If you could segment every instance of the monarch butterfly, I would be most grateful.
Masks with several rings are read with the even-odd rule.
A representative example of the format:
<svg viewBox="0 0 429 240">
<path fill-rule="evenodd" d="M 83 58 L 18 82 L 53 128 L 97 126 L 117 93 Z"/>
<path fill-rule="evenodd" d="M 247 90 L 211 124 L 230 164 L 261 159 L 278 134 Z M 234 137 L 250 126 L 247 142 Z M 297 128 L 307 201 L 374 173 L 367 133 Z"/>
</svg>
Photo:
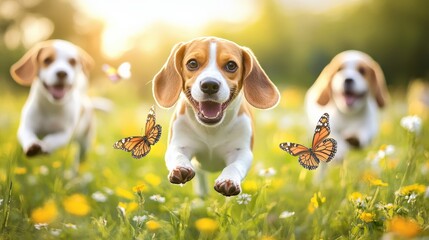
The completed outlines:
<svg viewBox="0 0 429 240">
<path fill-rule="evenodd" d="M 300 144 L 288 142 L 282 143 L 279 145 L 281 149 L 287 152 L 293 156 L 299 156 L 299 163 L 305 168 L 309 170 L 316 169 L 319 165 L 319 161 L 327 162 L 331 161 L 335 155 L 337 148 L 337 143 L 335 139 L 331 138 L 327 138 L 330 133 L 329 121 L 329 117 L 328 113 L 324 113 L 319 120 L 315 129 L 311 148 L 308 148 Z"/>
<path fill-rule="evenodd" d="M 141 158 L 147 155 L 151 149 L 151 145 L 153 145 L 158 142 L 161 136 L 162 128 L 159 124 L 156 124 L 156 120 L 155 115 L 154 106 L 152 106 L 149 112 L 146 123 L 145 130 L 145 136 L 136 136 L 128 137 L 121 139 L 114 143 L 113 148 L 123 150 L 131 153 L 134 158 Z"/>
<path fill-rule="evenodd" d="M 102 69 L 103 71 L 109 79 L 113 82 L 117 82 L 122 79 L 129 79 L 131 76 L 131 66 L 129 62 L 125 62 L 121 64 L 120 64 L 118 68 L 116 69 L 113 67 L 107 64 L 103 64 Z"/>
</svg>

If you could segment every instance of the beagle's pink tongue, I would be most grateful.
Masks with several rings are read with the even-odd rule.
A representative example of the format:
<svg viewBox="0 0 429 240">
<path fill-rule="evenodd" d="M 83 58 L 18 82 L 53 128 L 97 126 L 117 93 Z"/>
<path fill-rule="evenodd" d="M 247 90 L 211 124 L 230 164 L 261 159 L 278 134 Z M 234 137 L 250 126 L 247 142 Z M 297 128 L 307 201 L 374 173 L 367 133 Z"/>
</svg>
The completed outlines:
<svg viewBox="0 0 429 240">
<path fill-rule="evenodd" d="M 353 105 L 357 98 L 357 97 L 353 95 L 348 94 L 346 95 L 345 96 L 345 100 L 347 105 L 349 106 Z"/>
<path fill-rule="evenodd" d="M 211 119 L 218 117 L 221 112 L 222 108 L 222 106 L 220 103 L 209 101 L 203 101 L 205 102 L 200 102 L 199 105 L 200 112 L 204 115 L 204 117 Z"/>
<path fill-rule="evenodd" d="M 54 98 L 58 100 L 59 99 L 63 98 L 66 93 L 66 87 L 64 86 L 59 86 L 53 85 L 55 86 L 50 86 L 49 85 L 48 90 Z"/>
</svg>

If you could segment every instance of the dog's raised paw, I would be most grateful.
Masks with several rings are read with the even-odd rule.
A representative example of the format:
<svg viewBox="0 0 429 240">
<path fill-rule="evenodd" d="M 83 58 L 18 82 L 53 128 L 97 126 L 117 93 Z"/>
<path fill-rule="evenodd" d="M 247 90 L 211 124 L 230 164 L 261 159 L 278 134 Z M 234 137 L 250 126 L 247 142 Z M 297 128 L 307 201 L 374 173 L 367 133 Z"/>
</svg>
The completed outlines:
<svg viewBox="0 0 429 240">
<path fill-rule="evenodd" d="M 193 169 L 185 167 L 177 167 L 171 171 L 169 175 L 169 179 L 171 183 L 176 184 L 182 184 L 187 182 L 191 180 L 195 175 L 195 173 Z"/>
<path fill-rule="evenodd" d="M 42 148 L 40 145 L 35 143 L 36 144 L 31 145 L 26 152 L 26 156 L 30 157 L 35 156 L 39 154 L 43 153 Z"/>
<path fill-rule="evenodd" d="M 241 192 L 240 185 L 236 183 L 233 180 L 227 179 L 226 180 L 216 181 L 214 188 L 215 190 L 225 196 L 232 196 L 237 195 Z"/>
</svg>

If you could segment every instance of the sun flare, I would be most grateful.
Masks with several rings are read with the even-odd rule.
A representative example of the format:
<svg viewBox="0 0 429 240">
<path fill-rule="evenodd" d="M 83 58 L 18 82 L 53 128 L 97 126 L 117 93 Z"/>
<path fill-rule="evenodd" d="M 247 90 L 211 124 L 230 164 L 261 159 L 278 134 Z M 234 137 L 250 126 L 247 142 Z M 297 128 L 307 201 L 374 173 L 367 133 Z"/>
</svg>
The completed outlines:
<svg viewBox="0 0 429 240">
<path fill-rule="evenodd" d="M 163 24 L 172 27 L 172 31 L 179 31 L 182 29 L 192 29 L 193 32 L 199 32 L 208 24 L 215 21 L 220 21 L 234 23 L 239 23 L 252 18 L 258 8 L 256 1 L 237 0 L 233 1 L 225 0 L 211 0 L 207 1 L 191 0 L 178 1 L 174 0 L 148 1 L 122 0 L 106 0 L 101 2 L 96 0 L 80 0 L 78 3 L 88 16 L 98 19 L 104 23 L 104 28 L 101 45 L 103 53 L 109 58 L 116 58 L 126 51 L 133 47 L 133 39 L 142 34 L 148 34 L 148 29 L 156 24 Z"/>
</svg>

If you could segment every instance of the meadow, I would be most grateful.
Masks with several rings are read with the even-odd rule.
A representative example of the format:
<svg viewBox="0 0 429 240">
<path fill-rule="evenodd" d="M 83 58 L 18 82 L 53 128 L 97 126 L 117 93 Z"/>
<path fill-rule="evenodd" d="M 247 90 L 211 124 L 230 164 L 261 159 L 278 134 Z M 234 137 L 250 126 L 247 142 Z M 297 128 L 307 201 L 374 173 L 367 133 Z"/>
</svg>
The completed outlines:
<svg viewBox="0 0 429 240">
<path fill-rule="evenodd" d="M 108 81 L 105 87 L 97 93 L 112 99 L 116 107 L 110 112 L 96 112 L 97 134 L 86 160 L 80 167 L 78 175 L 74 177 L 70 170 L 76 146 L 72 143 L 52 154 L 29 158 L 25 157 L 16 139 L 16 132 L 19 122 L 20 110 L 26 98 L 26 91 L 2 91 L 0 105 L 0 235 L 2 239 L 266 239 L 429 239 L 429 148 L 427 120 L 423 119 L 420 130 L 402 128 L 400 121 L 409 114 L 404 92 L 392 93 L 392 103 L 380 115 L 381 126 L 379 135 L 368 148 L 350 151 L 343 163 L 329 163 L 325 166 L 328 170 L 327 176 L 317 183 L 313 179 L 318 170 L 308 171 L 300 166 L 296 157 L 292 157 L 278 147 L 279 142 L 292 141 L 308 145 L 313 137 L 308 128 L 306 116 L 301 107 L 305 90 L 294 88 L 281 88 L 282 100 L 275 109 L 264 111 L 254 109 L 256 133 L 254 148 L 254 160 L 251 170 L 242 184 L 243 191 L 240 196 L 226 198 L 212 189 L 206 199 L 196 197 L 192 188 L 192 181 L 182 186 L 170 184 L 167 178 L 168 173 L 164 163 L 164 153 L 167 145 L 169 121 L 173 110 L 156 108 L 157 120 L 163 127 L 162 139 L 152 149 L 149 155 L 139 160 L 133 159 L 129 153 L 111 148 L 113 143 L 120 138 L 142 134 L 147 114 L 154 101 L 147 96 L 143 101 L 139 93 L 132 91 L 129 83 L 124 82 L 114 85 Z M 210 176 L 213 183 L 217 175 L 213 172 Z"/>
</svg>

